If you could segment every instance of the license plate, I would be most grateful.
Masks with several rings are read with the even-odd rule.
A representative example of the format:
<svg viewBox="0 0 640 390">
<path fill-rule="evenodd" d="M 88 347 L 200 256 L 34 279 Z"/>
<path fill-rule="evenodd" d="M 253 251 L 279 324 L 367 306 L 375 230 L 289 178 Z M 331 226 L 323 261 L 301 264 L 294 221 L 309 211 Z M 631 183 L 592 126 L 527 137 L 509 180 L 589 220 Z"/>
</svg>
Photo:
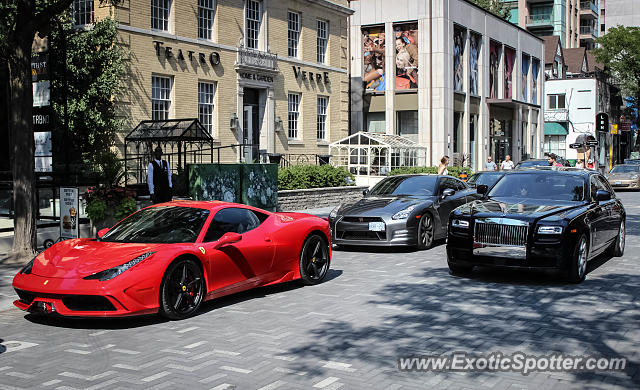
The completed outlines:
<svg viewBox="0 0 640 390">
<path fill-rule="evenodd" d="M 385 223 L 383 222 L 369 222 L 369 230 L 372 231 L 385 231 Z"/>
<path fill-rule="evenodd" d="M 622 184 L 621 181 L 617 181 L 616 180 L 615 185 L 621 185 Z"/>
</svg>

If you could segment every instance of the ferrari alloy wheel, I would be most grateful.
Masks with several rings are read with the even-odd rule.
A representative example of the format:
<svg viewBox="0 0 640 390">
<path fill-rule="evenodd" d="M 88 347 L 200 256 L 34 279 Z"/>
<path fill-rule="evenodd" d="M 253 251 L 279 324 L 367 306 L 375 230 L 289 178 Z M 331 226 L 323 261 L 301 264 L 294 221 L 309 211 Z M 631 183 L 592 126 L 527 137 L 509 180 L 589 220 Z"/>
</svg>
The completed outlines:
<svg viewBox="0 0 640 390">
<path fill-rule="evenodd" d="M 327 275 L 330 263 L 330 251 L 325 239 L 317 234 L 313 234 L 306 239 L 303 245 L 300 256 L 300 272 L 303 283 L 311 285 L 321 283 Z"/>
<path fill-rule="evenodd" d="M 612 245 L 612 249 L 610 250 L 610 254 L 614 257 L 618 257 L 623 256 L 624 253 L 626 236 L 625 222 L 626 221 L 622 220 L 619 229 L 619 233 L 616 239 Z"/>
<path fill-rule="evenodd" d="M 575 248 L 572 261 L 570 265 L 569 274 L 569 281 L 573 283 L 581 283 L 585 279 L 587 266 L 589 247 L 587 239 L 585 235 L 583 234 L 578 241 Z"/>
<path fill-rule="evenodd" d="M 194 314 L 198 309 L 202 302 L 204 293 L 204 280 L 202 272 L 199 266 L 192 259 L 184 259 L 175 262 L 170 265 L 164 275 L 161 287 L 160 300 L 160 307 L 162 315 L 170 319 L 184 319 Z"/>
<path fill-rule="evenodd" d="M 417 233 L 417 237 L 418 249 L 426 249 L 430 248 L 433 244 L 434 238 L 434 228 L 433 219 L 430 214 L 426 213 L 421 217 L 419 221 Z"/>
</svg>

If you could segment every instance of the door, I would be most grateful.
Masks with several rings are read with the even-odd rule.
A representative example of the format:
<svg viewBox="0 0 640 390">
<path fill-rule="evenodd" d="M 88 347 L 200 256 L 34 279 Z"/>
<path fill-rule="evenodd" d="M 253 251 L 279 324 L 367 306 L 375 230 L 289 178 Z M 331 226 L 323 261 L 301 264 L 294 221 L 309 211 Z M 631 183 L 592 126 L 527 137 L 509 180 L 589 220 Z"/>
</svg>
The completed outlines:
<svg viewBox="0 0 640 390">
<path fill-rule="evenodd" d="M 593 210 L 589 213 L 589 217 L 591 228 L 591 241 L 590 246 L 592 251 L 600 249 L 608 240 L 610 233 L 607 232 L 609 220 L 608 201 L 598 203 L 596 200 L 596 191 L 605 189 L 601 182 L 597 178 L 597 176 L 592 175 L 590 179 L 590 191 L 591 201 L 593 205 Z"/>
<path fill-rule="evenodd" d="M 246 145 L 253 145 L 253 130 L 254 126 L 253 121 L 253 111 L 255 107 L 251 105 L 246 105 L 242 108 L 244 109 L 243 118 L 243 138 L 242 143 Z M 253 147 L 246 146 L 243 147 L 244 155 L 244 162 L 253 162 Z"/>
<path fill-rule="evenodd" d="M 439 182 L 438 199 L 439 204 L 438 211 L 442 225 L 442 227 L 446 232 L 449 216 L 452 210 L 466 202 L 467 191 L 461 189 L 466 187 L 463 182 L 453 178 L 447 177 L 441 177 Z M 443 193 L 445 189 L 451 189 L 455 191 L 453 195 L 443 198 Z"/>
</svg>

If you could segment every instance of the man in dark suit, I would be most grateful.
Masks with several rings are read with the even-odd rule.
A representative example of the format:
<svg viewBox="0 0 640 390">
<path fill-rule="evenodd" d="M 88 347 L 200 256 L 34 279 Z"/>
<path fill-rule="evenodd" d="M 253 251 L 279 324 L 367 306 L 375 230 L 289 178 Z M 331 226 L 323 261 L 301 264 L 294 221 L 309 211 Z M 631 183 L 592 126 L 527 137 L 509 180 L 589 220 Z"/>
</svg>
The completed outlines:
<svg viewBox="0 0 640 390">
<path fill-rule="evenodd" d="M 154 204 L 171 201 L 172 197 L 172 184 L 171 171 L 168 163 L 166 160 L 162 160 L 162 150 L 159 145 L 154 151 L 154 160 L 151 161 L 148 166 L 148 173 L 147 178 L 150 196 Z"/>
</svg>

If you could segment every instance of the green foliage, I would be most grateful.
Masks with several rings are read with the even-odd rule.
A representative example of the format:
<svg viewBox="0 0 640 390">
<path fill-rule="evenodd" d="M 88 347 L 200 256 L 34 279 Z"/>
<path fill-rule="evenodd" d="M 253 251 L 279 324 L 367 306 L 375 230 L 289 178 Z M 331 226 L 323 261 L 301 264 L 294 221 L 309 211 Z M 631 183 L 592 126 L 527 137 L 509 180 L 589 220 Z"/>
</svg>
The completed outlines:
<svg viewBox="0 0 640 390">
<path fill-rule="evenodd" d="M 505 20 L 509 19 L 510 15 L 510 8 L 508 4 L 503 2 L 500 0 L 470 0 L 474 3 L 492 13 L 501 18 L 505 19 Z"/>
<path fill-rule="evenodd" d="M 94 158 L 93 165 L 93 170 L 99 174 L 99 182 L 106 187 L 118 187 L 122 182 L 125 174 L 124 163 L 119 159 L 118 154 L 110 150 L 98 153 Z"/>
<path fill-rule="evenodd" d="M 137 208 L 134 191 L 123 187 L 113 187 L 101 186 L 99 187 L 90 187 L 84 195 L 84 198 L 87 204 L 86 210 L 89 217 L 93 222 L 102 221 L 111 216 L 115 216 L 119 220 L 134 212 Z"/>
<path fill-rule="evenodd" d="M 395 169 L 390 172 L 390 175 L 415 174 L 437 174 L 438 170 L 438 167 L 405 167 L 401 168 Z M 466 172 L 468 176 L 474 173 L 472 169 L 468 167 L 454 166 L 448 166 L 447 168 L 449 176 L 452 176 L 457 178 L 462 171 Z"/>
<path fill-rule="evenodd" d="M 122 200 L 115 208 L 115 216 L 117 220 L 120 220 L 136 211 L 137 209 L 137 203 L 135 199 L 128 197 Z"/>
<path fill-rule="evenodd" d="M 107 213 L 107 202 L 102 199 L 93 199 L 87 202 L 86 211 L 89 218 L 93 221 L 101 221 L 106 219 Z"/>
<path fill-rule="evenodd" d="M 332 187 L 351 185 L 346 182 L 354 183 L 354 179 L 353 175 L 344 169 L 326 164 L 321 166 L 311 165 L 294 165 L 287 168 L 280 168 L 278 172 L 278 190 L 287 190 L 313 188 Z"/>
</svg>

